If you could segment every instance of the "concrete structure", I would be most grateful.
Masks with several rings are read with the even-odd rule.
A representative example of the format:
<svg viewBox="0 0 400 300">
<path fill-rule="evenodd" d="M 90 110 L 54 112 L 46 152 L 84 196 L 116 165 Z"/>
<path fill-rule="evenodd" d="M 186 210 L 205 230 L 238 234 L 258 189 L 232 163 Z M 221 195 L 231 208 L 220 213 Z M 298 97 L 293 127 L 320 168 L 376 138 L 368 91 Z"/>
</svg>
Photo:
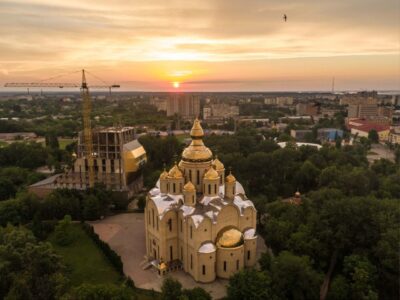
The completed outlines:
<svg viewBox="0 0 400 300">
<path fill-rule="evenodd" d="M 167 105 L 166 109 L 167 113 L 167 116 L 172 116 L 177 114 L 185 118 L 194 118 L 199 116 L 200 112 L 200 100 L 198 96 L 193 95 L 185 93 L 171 93 L 167 101 Z"/>
<path fill-rule="evenodd" d="M 377 124 L 367 120 L 363 119 L 354 119 L 349 121 L 347 126 L 349 130 L 350 130 L 352 135 L 356 135 L 359 137 L 364 137 L 368 138 L 368 135 L 371 130 L 376 130 L 379 136 L 379 141 L 382 142 L 388 141 L 389 138 L 390 126 L 388 125 Z"/>
<path fill-rule="evenodd" d="M 157 109 L 157 111 L 167 111 L 167 99 L 165 98 L 151 97 L 149 101 L 149 104 L 155 106 Z"/>
<path fill-rule="evenodd" d="M 388 142 L 392 144 L 400 144 L 400 128 L 395 128 L 397 129 L 392 129 L 389 134 L 388 138 Z"/>
<path fill-rule="evenodd" d="M 336 140 L 338 138 L 342 138 L 343 136 L 343 130 L 338 129 L 334 128 L 321 128 L 317 130 L 317 139 L 321 141 L 322 142 L 332 142 Z"/>
<path fill-rule="evenodd" d="M 348 118 L 364 118 L 378 116 L 378 105 L 376 104 L 353 104 L 348 106 Z"/>
<path fill-rule="evenodd" d="M 143 185 L 143 180 L 141 172 L 141 168 L 147 161 L 146 153 L 144 149 L 137 140 L 135 140 L 133 127 L 111 127 L 102 129 L 95 129 L 92 134 L 93 140 L 95 183 L 102 183 L 109 189 L 119 193 L 124 197 L 130 198 L 135 193 L 141 189 Z M 76 159 L 72 168 L 63 174 L 51 177 L 53 180 L 46 179 L 31 186 L 30 190 L 41 196 L 48 191 L 56 188 L 85 189 L 89 187 L 88 165 L 87 156 L 85 149 L 82 131 L 79 135 Z"/>
<path fill-rule="evenodd" d="M 340 105 L 356 105 L 360 104 L 367 105 L 377 105 L 378 103 L 378 97 L 377 92 L 358 92 L 360 93 L 352 94 L 348 94 L 341 97 L 339 101 Z"/>
<path fill-rule="evenodd" d="M 319 106 L 313 103 L 298 103 L 296 106 L 296 112 L 297 116 L 314 116 L 318 115 L 319 111 Z"/>
<path fill-rule="evenodd" d="M 242 186 L 231 173 L 225 177 L 225 167 L 217 158 L 213 159 L 211 150 L 205 146 L 202 140 L 204 133 L 199 121 L 195 119 L 191 133 L 192 143 L 182 152 L 182 160 L 171 168 L 168 173 L 165 169 L 156 185 L 148 194 L 145 211 L 146 241 L 146 251 L 148 260 L 163 274 L 169 270 L 182 269 L 193 277 L 196 281 L 205 283 L 213 281 L 217 278 L 228 278 L 237 271 L 245 267 L 255 266 L 256 262 L 257 235 L 255 231 L 256 227 L 256 211 L 253 204 L 246 196 Z"/>
<path fill-rule="evenodd" d="M 285 106 L 293 105 L 293 97 L 289 97 L 279 96 L 281 97 L 265 98 L 264 100 L 264 104 L 268 105 L 272 105 Z"/>
<path fill-rule="evenodd" d="M 239 106 L 226 104 L 225 103 L 222 103 L 218 104 L 214 104 L 208 105 L 203 108 L 203 118 L 204 120 L 217 119 L 221 120 L 224 119 L 238 116 L 239 114 Z"/>
<path fill-rule="evenodd" d="M 311 135 L 312 134 L 312 130 L 308 129 L 300 130 L 296 130 L 292 129 L 290 132 L 290 135 L 294 138 L 299 141 L 304 141 L 307 135 Z"/>
</svg>

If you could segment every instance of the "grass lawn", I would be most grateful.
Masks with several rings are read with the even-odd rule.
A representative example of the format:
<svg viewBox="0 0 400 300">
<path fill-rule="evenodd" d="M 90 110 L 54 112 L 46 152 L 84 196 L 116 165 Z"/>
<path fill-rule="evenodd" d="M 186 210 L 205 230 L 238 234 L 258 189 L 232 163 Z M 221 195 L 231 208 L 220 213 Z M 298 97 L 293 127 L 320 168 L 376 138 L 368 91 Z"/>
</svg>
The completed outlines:
<svg viewBox="0 0 400 300">
<path fill-rule="evenodd" d="M 58 139 L 59 143 L 59 147 L 62 151 L 63 150 L 67 147 L 66 146 L 74 142 L 74 140 L 72 139 L 64 139 L 60 138 Z"/>
<path fill-rule="evenodd" d="M 66 246 L 60 246 L 55 243 L 53 233 L 48 239 L 55 249 L 63 258 L 68 270 L 68 277 L 70 278 L 72 287 L 78 286 L 84 283 L 93 284 L 113 284 L 120 285 L 122 282 L 122 278 L 104 255 L 103 253 L 92 240 L 83 230 L 80 226 L 80 224 L 73 224 L 71 227 L 76 238 L 74 242 Z M 158 292 L 155 297 L 151 297 L 151 292 L 138 290 L 137 292 L 138 300 L 145 300 L 158 299 Z"/>
<path fill-rule="evenodd" d="M 63 256 L 65 262 L 68 268 L 70 280 L 73 286 L 77 286 L 83 283 L 101 284 L 104 283 L 120 283 L 121 277 L 101 251 L 86 233 L 82 229 L 79 224 L 75 224 L 70 228 L 73 230 L 76 237 L 75 241 L 71 244 L 64 247 L 57 245 L 54 241 L 54 235 L 49 236 L 49 240 L 59 254 Z"/>
<path fill-rule="evenodd" d="M 0 148 L 8 145 L 8 143 L 0 140 Z"/>
</svg>

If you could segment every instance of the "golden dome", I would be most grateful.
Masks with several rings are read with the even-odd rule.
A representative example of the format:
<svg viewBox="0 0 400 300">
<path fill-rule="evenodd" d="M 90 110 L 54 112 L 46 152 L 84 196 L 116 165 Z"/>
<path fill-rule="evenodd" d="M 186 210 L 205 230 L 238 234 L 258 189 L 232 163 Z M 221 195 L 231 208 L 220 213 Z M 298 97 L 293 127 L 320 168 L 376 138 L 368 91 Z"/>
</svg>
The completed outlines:
<svg viewBox="0 0 400 300">
<path fill-rule="evenodd" d="M 181 171 L 178 167 L 176 163 L 175 164 L 170 170 L 168 173 L 168 177 L 170 178 L 177 179 L 183 178 L 183 175 Z"/>
<path fill-rule="evenodd" d="M 168 173 L 164 168 L 164 170 L 160 175 L 160 179 L 167 179 L 168 175 Z"/>
<path fill-rule="evenodd" d="M 237 180 L 236 179 L 232 174 L 232 172 L 230 172 L 230 174 L 225 178 L 225 182 L 228 183 L 233 183 Z"/>
<path fill-rule="evenodd" d="M 299 191 L 296 191 L 295 196 L 297 198 L 299 198 L 301 195 Z"/>
<path fill-rule="evenodd" d="M 184 150 L 182 154 L 182 159 L 185 161 L 210 161 L 212 158 L 212 153 L 210 149 L 205 146 L 201 138 L 205 135 L 198 119 L 197 118 L 194 122 L 191 132 L 190 132 L 192 140 L 191 144 L 186 148 Z"/>
<path fill-rule="evenodd" d="M 222 233 L 217 242 L 217 246 L 226 248 L 230 248 L 239 246 L 243 241 L 243 236 L 241 232 L 238 230 L 233 228 L 228 230 Z"/>
<path fill-rule="evenodd" d="M 195 187 L 191 181 L 189 181 L 184 185 L 183 190 L 186 191 L 191 192 L 195 192 L 195 190 L 196 192 Z"/>
<path fill-rule="evenodd" d="M 219 179 L 219 175 L 217 171 L 212 167 L 205 173 L 204 178 L 204 179 L 215 180 L 215 179 Z"/>
<path fill-rule="evenodd" d="M 190 137 L 191 135 L 192 139 L 200 138 L 200 139 L 204 136 L 204 132 L 201 126 L 200 121 L 196 118 L 194 121 L 192 128 L 190 132 Z"/>
<path fill-rule="evenodd" d="M 217 171 L 221 171 L 225 169 L 223 164 L 218 158 L 217 156 L 213 161 L 212 164 L 215 168 Z"/>
</svg>

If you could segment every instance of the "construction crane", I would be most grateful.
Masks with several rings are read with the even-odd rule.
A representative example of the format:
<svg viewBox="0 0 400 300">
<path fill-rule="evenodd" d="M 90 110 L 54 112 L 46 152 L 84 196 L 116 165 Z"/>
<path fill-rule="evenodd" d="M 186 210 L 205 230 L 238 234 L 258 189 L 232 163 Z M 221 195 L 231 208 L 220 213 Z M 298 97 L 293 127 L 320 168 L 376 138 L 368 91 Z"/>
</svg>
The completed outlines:
<svg viewBox="0 0 400 300">
<path fill-rule="evenodd" d="M 84 143 L 85 149 L 84 153 L 86 157 L 87 161 L 88 169 L 88 175 L 89 187 L 93 187 L 95 182 L 94 169 L 94 160 L 95 154 L 93 151 L 93 143 L 92 136 L 91 117 L 90 119 L 91 111 L 91 100 L 89 92 L 89 88 L 86 79 L 85 71 L 83 68 L 82 73 L 82 79 L 81 84 L 73 83 L 57 83 L 41 81 L 40 82 L 20 83 L 6 83 L 4 87 L 19 88 L 26 87 L 24 88 L 31 88 L 80 88 L 81 92 L 82 102 L 83 128 Z M 111 85 L 107 85 L 103 80 L 104 85 L 94 85 L 89 87 L 92 89 L 101 89 L 105 88 L 109 89 L 109 93 L 111 94 L 111 88 L 120 88 L 120 85 L 115 84 Z M 92 74 L 91 75 L 98 78 Z"/>
</svg>

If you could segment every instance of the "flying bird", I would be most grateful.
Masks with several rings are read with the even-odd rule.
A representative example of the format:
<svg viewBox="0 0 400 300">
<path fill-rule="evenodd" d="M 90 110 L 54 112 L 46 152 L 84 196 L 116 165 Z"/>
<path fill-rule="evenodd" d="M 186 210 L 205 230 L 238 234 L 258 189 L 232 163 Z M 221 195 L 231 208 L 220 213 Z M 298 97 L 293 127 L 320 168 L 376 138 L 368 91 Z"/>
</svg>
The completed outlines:
<svg viewBox="0 0 400 300">
<path fill-rule="evenodd" d="M 283 16 L 284 21 L 287 22 L 287 15 L 285 13 Z"/>
</svg>

